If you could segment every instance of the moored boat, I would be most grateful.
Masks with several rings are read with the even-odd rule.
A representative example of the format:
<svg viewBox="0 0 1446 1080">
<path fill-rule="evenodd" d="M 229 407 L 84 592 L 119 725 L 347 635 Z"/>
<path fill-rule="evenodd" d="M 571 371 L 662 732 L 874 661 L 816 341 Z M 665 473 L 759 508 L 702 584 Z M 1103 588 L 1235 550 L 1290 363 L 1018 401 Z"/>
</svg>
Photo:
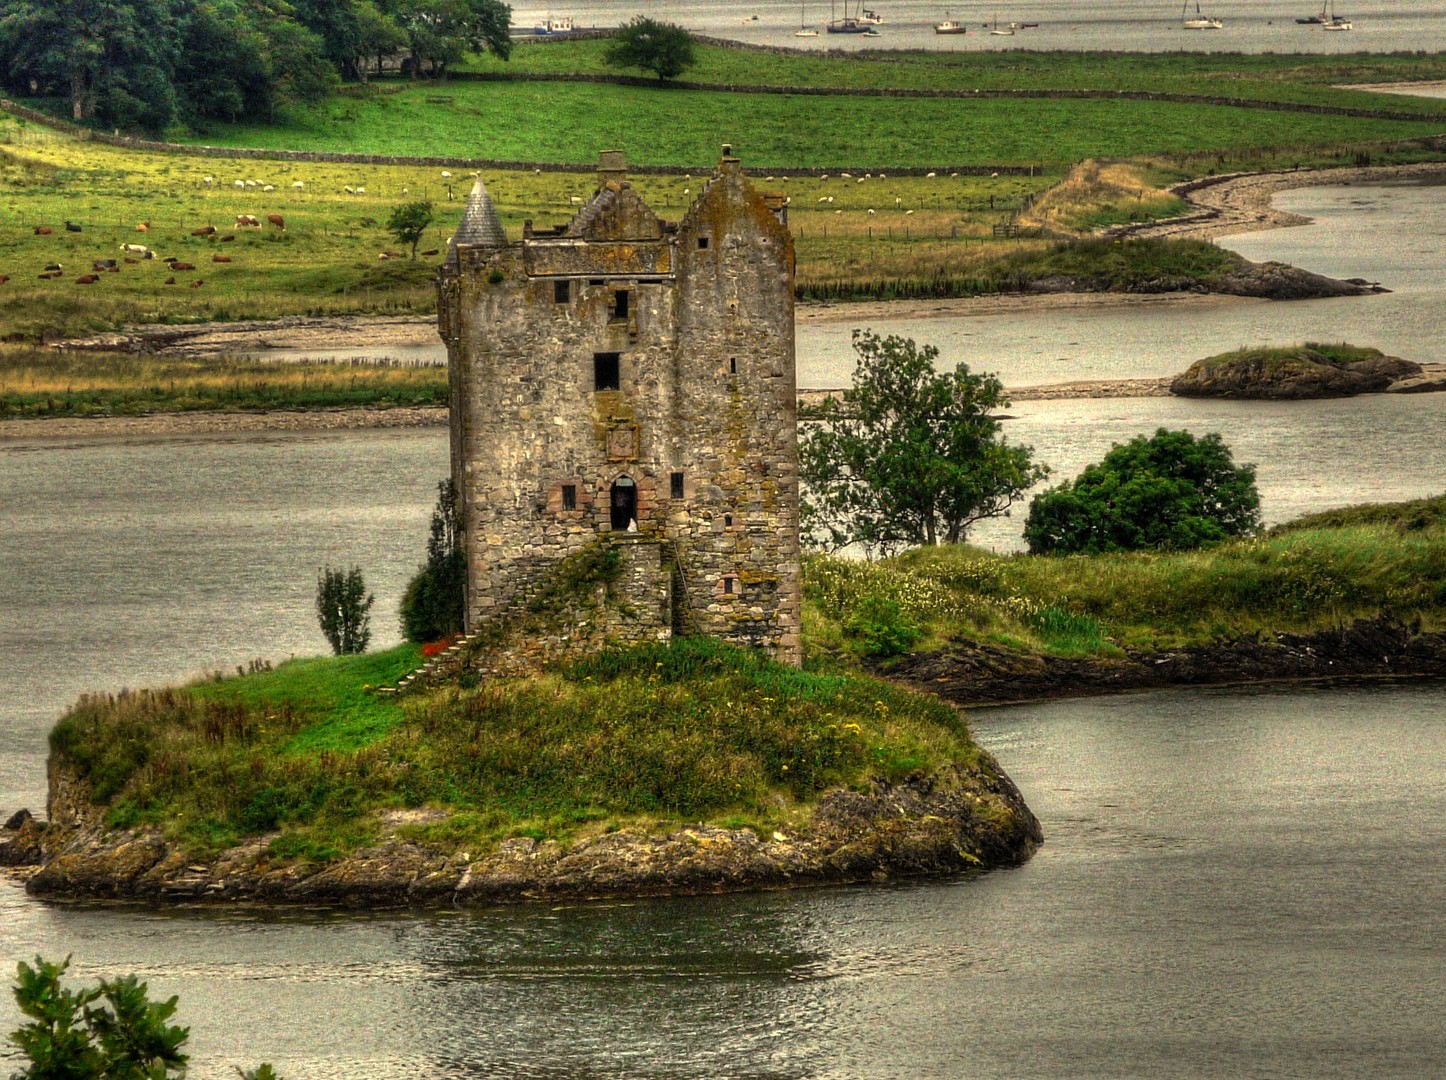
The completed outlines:
<svg viewBox="0 0 1446 1080">
<path fill-rule="evenodd" d="M 574 30 L 573 19 L 569 16 L 549 17 L 535 27 L 533 32 L 537 36 L 549 36 L 571 34 Z"/>
<path fill-rule="evenodd" d="M 967 29 L 965 25 L 954 20 L 950 17 L 948 12 L 946 12 L 946 19 L 943 21 L 934 25 L 934 30 L 936 34 L 945 35 L 962 35 L 967 33 Z"/>
</svg>

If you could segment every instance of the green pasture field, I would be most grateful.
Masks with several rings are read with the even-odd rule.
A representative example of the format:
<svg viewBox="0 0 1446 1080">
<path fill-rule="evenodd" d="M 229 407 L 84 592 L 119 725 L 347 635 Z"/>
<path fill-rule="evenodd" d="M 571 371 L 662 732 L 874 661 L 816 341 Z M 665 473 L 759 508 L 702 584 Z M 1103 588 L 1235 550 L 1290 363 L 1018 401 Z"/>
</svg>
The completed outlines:
<svg viewBox="0 0 1446 1080">
<path fill-rule="evenodd" d="M 768 168 L 861 169 L 963 165 L 1041 165 L 1055 170 L 1087 157 L 1130 157 L 1208 151 L 1232 153 L 1280 148 L 1300 152 L 1344 142 L 1421 137 L 1446 132 L 1446 113 L 1419 121 L 1393 121 L 1169 102 L 1031 99 L 917 99 L 723 93 L 583 83 L 450 83 L 440 104 L 436 85 L 420 85 L 370 96 L 333 98 L 312 110 L 292 109 L 279 123 L 216 127 L 205 138 L 216 145 L 413 155 L 451 155 L 549 163 L 583 163 L 594 159 L 598 148 L 619 148 L 635 162 L 701 168 L 715 161 L 720 144 L 731 143 L 746 165 Z"/>
<path fill-rule="evenodd" d="M 1008 50 L 875 51 L 841 56 L 779 55 L 753 50 L 698 46 L 697 64 L 682 77 L 689 81 L 732 85 L 975 90 L 1108 90 L 1186 94 L 1446 114 L 1446 105 L 1438 100 L 1335 88 L 1341 84 L 1446 79 L 1446 53 L 1314 55 L 1306 54 L 1036 52 Z M 602 62 L 606 41 L 568 41 L 516 47 L 509 62 L 500 61 L 488 54 L 468 60 L 462 70 L 563 74 L 623 74 Z"/>
</svg>

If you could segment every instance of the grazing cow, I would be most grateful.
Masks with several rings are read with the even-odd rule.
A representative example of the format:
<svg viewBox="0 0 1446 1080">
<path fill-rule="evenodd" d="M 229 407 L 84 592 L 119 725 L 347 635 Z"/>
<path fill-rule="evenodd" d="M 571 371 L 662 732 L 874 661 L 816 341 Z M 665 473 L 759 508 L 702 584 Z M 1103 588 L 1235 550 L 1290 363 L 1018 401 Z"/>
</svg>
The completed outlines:
<svg viewBox="0 0 1446 1080">
<path fill-rule="evenodd" d="M 138 265 L 140 260 L 126 255 L 123 259 L 124 263 L 130 265 Z"/>
<path fill-rule="evenodd" d="M 70 232 L 79 233 L 83 231 L 82 226 L 67 219 L 64 224 L 67 231 Z"/>
<path fill-rule="evenodd" d="M 286 227 L 284 216 L 276 213 L 270 213 L 265 216 L 268 223 L 275 226 L 284 232 Z"/>
<path fill-rule="evenodd" d="M 144 233 L 149 231 L 150 227 L 150 221 L 144 221 L 139 223 L 135 227 L 135 231 Z"/>
<path fill-rule="evenodd" d="M 217 254 L 213 254 L 212 259 L 214 263 L 228 263 L 232 262 L 232 256 L 222 254 Z"/>
<path fill-rule="evenodd" d="M 48 272 L 58 272 L 63 269 L 63 265 L 59 262 L 52 262 L 54 263 L 47 264 L 44 269 Z"/>
<path fill-rule="evenodd" d="M 139 256 L 146 259 L 152 259 L 155 257 L 153 251 L 144 245 L 131 243 L 120 244 L 120 250 L 125 253 Z"/>
<path fill-rule="evenodd" d="M 187 262 L 176 261 L 171 263 L 171 269 L 179 272 L 195 270 L 195 266 Z"/>
<path fill-rule="evenodd" d="M 217 230 L 213 225 L 208 225 L 191 231 L 191 236 L 209 236 L 215 234 Z"/>
<path fill-rule="evenodd" d="M 227 234 L 220 237 L 220 242 L 225 243 L 229 242 L 233 242 L 236 238 L 234 234 Z"/>
<path fill-rule="evenodd" d="M 256 216 L 243 214 L 236 215 L 235 223 L 237 227 L 260 227 L 260 223 Z"/>
<path fill-rule="evenodd" d="M 52 228 L 48 226 L 38 226 L 34 228 L 34 234 L 43 236 L 52 234 Z"/>
<path fill-rule="evenodd" d="M 93 284 L 99 281 L 98 275 L 94 274 L 85 274 L 76 279 L 78 284 Z"/>
<path fill-rule="evenodd" d="M 190 288 L 199 288 L 205 286 L 205 281 L 199 279 L 190 283 Z"/>
<path fill-rule="evenodd" d="M 94 259 L 92 262 L 92 270 L 108 270 L 117 265 L 116 259 Z"/>
<path fill-rule="evenodd" d="M 10 279 L 10 275 L 6 274 L 0 274 L 0 285 L 7 283 Z"/>
</svg>

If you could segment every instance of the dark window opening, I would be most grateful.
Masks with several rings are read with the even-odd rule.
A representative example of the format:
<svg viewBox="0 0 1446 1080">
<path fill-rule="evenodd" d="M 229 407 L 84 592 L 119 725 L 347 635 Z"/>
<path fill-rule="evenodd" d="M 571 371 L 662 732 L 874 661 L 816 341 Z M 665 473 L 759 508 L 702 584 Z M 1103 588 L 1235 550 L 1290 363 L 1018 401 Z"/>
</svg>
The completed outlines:
<svg viewBox="0 0 1446 1080">
<path fill-rule="evenodd" d="M 709 246 L 709 238 L 705 236 L 700 236 L 697 240 L 697 248 L 700 250 L 706 250 Z"/>
<path fill-rule="evenodd" d="M 629 314 L 630 294 L 629 290 L 616 290 L 614 294 L 613 318 L 621 320 L 627 318 Z"/>
<path fill-rule="evenodd" d="M 571 282 L 568 280 L 558 280 L 554 282 L 554 302 L 560 304 L 569 302 L 571 297 Z"/>
<path fill-rule="evenodd" d="M 670 495 L 672 499 L 680 499 L 684 498 L 684 472 L 672 472 L 670 479 Z"/>
<path fill-rule="evenodd" d="M 620 389 L 620 353 L 594 353 L 595 391 L 615 391 Z"/>
<path fill-rule="evenodd" d="M 637 488 L 635 483 L 629 476 L 620 476 L 612 486 L 610 494 L 610 527 L 616 531 L 625 531 L 636 521 L 637 511 Z"/>
<path fill-rule="evenodd" d="M 570 484 L 562 485 L 561 492 L 561 502 L 563 511 L 571 511 L 576 509 L 577 505 L 577 489 L 576 485 Z"/>
<path fill-rule="evenodd" d="M 725 527 L 731 527 L 733 523 L 733 516 L 730 514 L 726 514 L 724 518 Z"/>
<path fill-rule="evenodd" d="M 726 577 L 723 581 L 723 592 L 730 595 L 735 593 L 735 579 L 731 577 Z"/>
<path fill-rule="evenodd" d="M 605 284 L 604 279 L 588 279 L 588 286 L 601 286 Z"/>
<path fill-rule="evenodd" d="M 737 374 L 737 362 L 736 358 L 730 358 L 729 363 L 729 368 L 730 374 Z"/>
</svg>

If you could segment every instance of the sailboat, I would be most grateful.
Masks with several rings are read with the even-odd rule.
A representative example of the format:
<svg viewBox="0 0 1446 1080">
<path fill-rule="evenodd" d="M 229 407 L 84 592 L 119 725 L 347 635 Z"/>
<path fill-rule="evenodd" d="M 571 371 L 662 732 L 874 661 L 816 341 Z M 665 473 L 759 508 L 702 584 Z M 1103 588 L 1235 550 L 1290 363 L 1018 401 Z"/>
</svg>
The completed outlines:
<svg viewBox="0 0 1446 1080">
<path fill-rule="evenodd" d="M 1322 22 L 1322 29 L 1328 31 L 1348 31 L 1353 29 L 1353 24 L 1348 17 L 1343 16 L 1339 17 L 1335 14 L 1333 0 L 1330 0 L 1330 16 Z"/>
<path fill-rule="evenodd" d="M 795 37 L 818 37 L 818 30 L 810 27 L 806 23 L 805 5 L 801 2 L 800 17 L 800 28 L 794 34 Z"/>
<path fill-rule="evenodd" d="M 835 12 L 831 2 L 831 19 L 826 28 L 829 34 L 877 34 L 871 25 L 862 22 L 857 18 L 848 16 L 848 0 L 845 0 L 845 17 L 841 20 L 834 18 Z"/>
<path fill-rule="evenodd" d="M 1196 13 L 1194 18 L 1186 17 L 1188 13 L 1188 0 L 1186 0 L 1186 5 L 1182 10 L 1183 28 L 1192 30 L 1209 29 L 1223 29 L 1223 21 L 1217 18 L 1202 17 L 1198 0 L 1196 0 Z"/>
<path fill-rule="evenodd" d="M 950 13 L 946 11 L 946 19 L 942 22 L 934 25 L 934 30 L 936 34 L 945 35 L 962 35 L 967 33 L 967 29 L 964 24 L 952 20 Z"/>
<path fill-rule="evenodd" d="M 1012 27 L 1001 28 L 998 23 L 997 14 L 996 14 L 990 34 L 996 36 L 1012 36 L 1015 32 Z"/>
</svg>

